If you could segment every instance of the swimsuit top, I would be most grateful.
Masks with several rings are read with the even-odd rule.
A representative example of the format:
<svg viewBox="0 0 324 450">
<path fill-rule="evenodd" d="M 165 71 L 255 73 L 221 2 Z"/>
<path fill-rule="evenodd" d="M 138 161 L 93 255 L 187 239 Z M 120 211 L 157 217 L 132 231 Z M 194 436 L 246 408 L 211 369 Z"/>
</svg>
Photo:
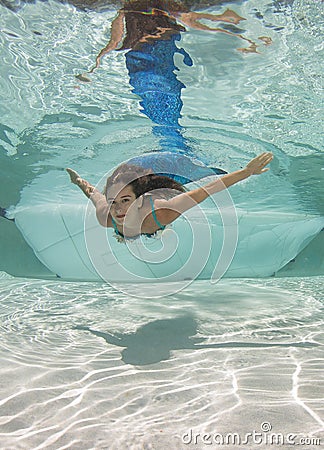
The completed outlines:
<svg viewBox="0 0 324 450">
<path fill-rule="evenodd" d="M 156 236 L 158 230 L 163 230 L 167 227 L 166 226 L 161 224 L 158 220 L 156 216 L 156 213 L 154 207 L 154 202 L 152 198 L 152 196 L 150 196 L 151 211 L 152 213 L 153 218 L 157 225 L 158 225 L 159 229 L 152 233 L 142 233 L 138 235 L 129 237 L 130 238 L 126 237 L 118 230 L 117 225 L 114 219 L 112 217 L 112 222 L 114 230 L 116 237 L 119 242 L 124 242 L 126 238 L 130 240 L 138 238 L 139 236 L 143 235 L 147 237 L 152 237 Z"/>
</svg>

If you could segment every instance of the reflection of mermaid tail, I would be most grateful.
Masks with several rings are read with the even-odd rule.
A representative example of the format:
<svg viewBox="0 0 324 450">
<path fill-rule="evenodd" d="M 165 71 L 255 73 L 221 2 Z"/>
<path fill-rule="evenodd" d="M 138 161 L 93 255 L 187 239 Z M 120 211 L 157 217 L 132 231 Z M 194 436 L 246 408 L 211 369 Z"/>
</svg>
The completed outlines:
<svg viewBox="0 0 324 450">
<path fill-rule="evenodd" d="M 174 65 L 174 54 L 179 53 L 184 56 L 184 63 L 190 67 L 193 63 L 191 59 L 184 49 L 180 49 L 176 46 L 175 41 L 180 39 L 180 33 L 175 33 L 160 39 L 151 39 L 145 43 L 141 43 L 138 49 L 129 51 L 126 55 L 126 65 L 129 72 L 130 84 L 134 87 L 133 92 L 141 97 L 140 105 L 142 106 L 144 114 L 148 116 L 155 124 L 160 125 L 153 128 L 154 134 L 161 138 L 161 146 L 169 151 L 174 151 L 190 153 L 190 148 L 181 133 L 181 127 L 179 123 L 183 103 L 181 99 L 181 90 L 186 86 L 178 80 L 174 71 L 179 69 Z"/>
<path fill-rule="evenodd" d="M 128 163 L 137 165 L 143 168 L 153 170 L 156 174 L 168 176 L 183 184 L 217 174 L 225 174 L 226 172 L 221 169 L 208 167 L 195 158 L 184 155 L 180 153 L 170 152 L 155 152 L 157 153 L 145 154 L 128 160 Z"/>
</svg>

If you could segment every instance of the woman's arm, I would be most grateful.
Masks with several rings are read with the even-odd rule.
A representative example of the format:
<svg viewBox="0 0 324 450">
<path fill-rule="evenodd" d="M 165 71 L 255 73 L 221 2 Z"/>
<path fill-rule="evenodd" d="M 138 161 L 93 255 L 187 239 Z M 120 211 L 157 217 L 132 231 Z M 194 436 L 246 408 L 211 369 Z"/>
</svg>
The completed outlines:
<svg viewBox="0 0 324 450">
<path fill-rule="evenodd" d="M 241 34 L 237 34 L 226 30 L 222 28 L 213 28 L 199 22 L 199 20 L 205 19 L 213 21 L 213 22 L 218 21 L 227 22 L 235 24 L 239 24 L 240 20 L 246 20 L 245 18 L 241 17 L 232 10 L 227 9 L 223 14 L 219 15 L 192 12 L 184 13 L 178 15 L 178 19 L 183 23 L 188 26 L 195 29 L 207 31 L 211 31 L 224 33 L 241 39 L 249 43 L 249 47 L 245 48 L 238 48 L 237 50 L 243 53 L 257 53 L 257 44 L 253 41 L 251 39 L 247 38 Z"/>
<path fill-rule="evenodd" d="M 113 21 L 111 27 L 111 36 L 110 40 L 106 46 L 101 50 L 96 58 L 96 64 L 89 73 L 92 73 L 95 69 L 99 67 L 101 58 L 113 50 L 115 50 L 122 39 L 124 32 L 124 12 L 120 9 L 117 16 Z"/>
<path fill-rule="evenodd" d="M 99 67 L 102 57 L 117 47 L 123 36 L 124 30 L 124 12 L 119 10 L 117 17 L 113 21 L 111 27 L 111 36 L 110 40 L 106 46 L 99 53 L 96 58 L 96 63 L 94 67 L 93 67 L 87 72 L 76 75 L 77 79 L 83 82 L 91 82 L 91 80 L 87 75 L 92 73 Z"/>
<path fill-rule="evenodd" d="M 109 213 L 109 207 L 107 203 L 106 197 L 102 194 L 96 189 L 95 188 L 93 192 L 90 196 L 90 201 L 94 204 L 96 211 L 96 216 L 99 223 L 101 225 L 104 227 L 113 227 L 112 223 L 111 216 Z"/>
<path fill-rule="evenodd" d="M 203 25 L 197 21 L 204 19 L 215 21 L 219 21 L 231 23 L 235 24 L 239 24 L 243 20 L 247 20 L 231 10 L 227 9 L 224 13 L 219 15 L 213 14 L 192 12 L 182 13 L 178 16 L 179 20 L 188 26 L 193 28 L 202 29 L 207 29 L 212 30 L 212 29 Z"/>
<path fill-rule="evenodd" d="M 66 170 L 70 176 L 71 182 L 79 187 L 82 191 L 91 201 L 94 205 L 96 210 L 96 214 L 98 221 L 102 226 L 107 227 L 112 227 L 112 222 L 111 217 L 109 213 L 109 207 L 105 196 L 98 190 L 87 181 L 81 178 L 79 174 L 72 169 L 68 168 Z"/>
<path fill-rule="evenodd" d="M 253 159 L 245 168 L 225 175 L 209 183 L 204 186 L 178 195 L 168 200 L 159 199 L 154 202 L 156 209 L 156 214 L 158 219 L 161 224 L 166 225 L 170 223 L 180 216 L 182 213 L 205 200 L 208 197 L 237 183 L 249 177 L 249 176 L 264 173 L 270 169 L 264 167 L 269 164 L 273 158 L 272 153 L 262 153 L 262 154 Z"/>
</svg>

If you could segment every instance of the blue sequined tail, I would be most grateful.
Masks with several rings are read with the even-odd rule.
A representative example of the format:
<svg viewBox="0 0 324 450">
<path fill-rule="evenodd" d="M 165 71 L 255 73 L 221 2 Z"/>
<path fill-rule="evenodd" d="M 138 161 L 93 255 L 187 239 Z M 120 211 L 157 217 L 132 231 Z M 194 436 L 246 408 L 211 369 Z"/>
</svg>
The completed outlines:
<svg viewBox="0 0 324 450">
<path fill-rule="evenodd" d="M 174 64 L 174 57 L 177 52 L 183 56 L 183 62 L 188 66 L 192 66 L 193 62 L 189 54 L 182 48 L 178 48 L 175 43 L 181 39 L 180 33 L 171 34 L 167 39 L 153 39 L 140 45 L 136 50 L 131 50 L 126 53 L 126 64 L 134 93 L 140 97 L 140 103 L 143 113 L 154 122 L 153 133 L 160 139 L 161 152 L 132 159 L 131 162 L 145 168 L 151 168 L 154 172 L 167 174 L 181 183 L 198 180 L 209 175 L 227 173 L 220 169 L 206 167 L 203 162 L 197 160 L 188 140 L 184 137 L 179 121 L 183 104 L 181 97 L 181 90 L 186 87 L 177 77 L 175 72 L 179 70 Z"/>
</svg>

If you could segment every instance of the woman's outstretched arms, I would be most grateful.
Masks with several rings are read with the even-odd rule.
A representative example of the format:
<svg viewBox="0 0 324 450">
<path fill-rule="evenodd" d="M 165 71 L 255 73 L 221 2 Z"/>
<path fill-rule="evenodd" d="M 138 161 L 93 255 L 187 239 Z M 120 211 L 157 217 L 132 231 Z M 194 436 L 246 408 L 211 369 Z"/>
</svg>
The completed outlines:
<svg viewBox="0 0 324 450">
<path fill-rule="evenodd" d="M 70 176 L 70 179 L 73 184 L 76 184 L 91 201 L 94 205 L 96 210 L 96 214 L 98 221 L 102 226 L 107 227 L 112 227 L 111 217 L 109 213 L 109 209 L 106 198 L 103 194 L 88 182 L 80 177 L 80 176 L 77 172 L 70 168 L 67 168 L 66 170 Z"/>
<path fill-rule="evenodd" d="M 249 162 L 245 168 L 225 175 L 201 187 L 178 195 L 168 200 L 160 199 L 155 200 L 156 214 L 158 219 L 161 224 L 166 225 L 172 222 L 184 212 L 205 200 L 208 197 L 245 179 L 252 175 L 262 174 L 270 169 L 265 167 L 272 161 L 273 157 L 272 153 L 263 153 L 258 156 Z"/>
<path fill-rule="evenodd" d="M 201 187 L 180 194 L 168 200 L 159 198 L 154 200 L 154 205 L 157 219 L 162 225 L 166 225 L 172 222 L 189 209 L 202 202 L 208 197 L 233 185 L 247 178 L 252 175 L 256 175 L 264 173 L 270 169 L 266 167 L 272 160 L 274 156 L 270 153 L 263 153 L 250 161 L 245 168 L 225 175 Z M 70 176 L 71 182 L 77 185 L 91 201 L 94 205 L 96 209 L 96 215 L 100 224 L 105 227 L 111 227 L 113 226 L 108 204 L 105 196 L 102 194 L 93 186 L 88 182 L 80 177 L 78 173 L 71 169 L 66 169 Z"/>
</svg>

